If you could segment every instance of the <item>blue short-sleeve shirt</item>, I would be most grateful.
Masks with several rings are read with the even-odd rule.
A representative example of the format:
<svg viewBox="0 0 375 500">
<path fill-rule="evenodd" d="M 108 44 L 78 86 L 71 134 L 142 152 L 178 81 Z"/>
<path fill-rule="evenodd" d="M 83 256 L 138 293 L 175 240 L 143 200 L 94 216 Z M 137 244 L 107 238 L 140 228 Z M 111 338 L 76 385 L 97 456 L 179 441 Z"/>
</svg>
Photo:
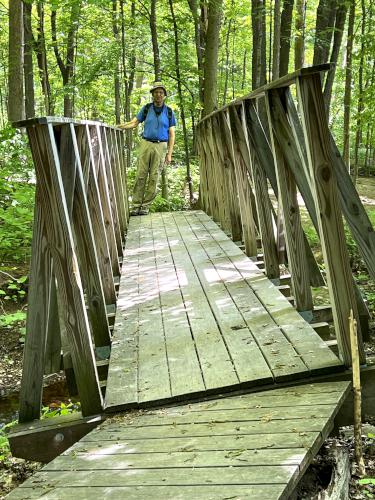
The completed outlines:
<svg viewBox="0 0 375 500">
<path fill-rule="evenodd" d="M 144 105 L 137 115 L 137 118 L 139 122 L 144 124 L 143 138 L 147 140 L 156 141 L 168 141 L 169 137 L 169 128 L 176 125 L 175 117 L 173 112 L 173 110 L 170 119 L 168 115 L 168 108 L 164 103 L 162 107 L 157 107 L 151 104 L 148 109 L 145 120 L 145 107 Z"/>
</svg>

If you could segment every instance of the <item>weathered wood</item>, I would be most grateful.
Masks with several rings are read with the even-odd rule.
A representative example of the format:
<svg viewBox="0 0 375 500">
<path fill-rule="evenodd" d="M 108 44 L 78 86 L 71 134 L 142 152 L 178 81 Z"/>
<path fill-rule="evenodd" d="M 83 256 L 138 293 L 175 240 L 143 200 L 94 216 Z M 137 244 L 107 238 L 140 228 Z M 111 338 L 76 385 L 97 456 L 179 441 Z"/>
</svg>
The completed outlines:
<svg viewBox="0 0 375 500">
<path fill-rule="evenodd" d="M 42 398 L 42 388 L 44 368 L 44 350 L 48 321 L 48 299 L 50 290 L 51 274 L 52 269 L 51 258 L 48 247 L 46 214 L 43 210 L 42 201 L 43 194 L 37 185 L 35 200 L 33 234 L 31 257 L 31 266 L 28 301 L 29 305 L 26 324 L 26 335 L 24 353 L 24 358 L 20 394 L 19 422 L 27 422 L 39 418 Z M 32 150 L 34 162 L 38 160 L 37 151 Z"/>
<path fill-rule="evenodd" d="M 94 141 L 98 149 L 98 161 L 96 166 L 97 170 L 97 179 L 99 191 L 102 207 L 105 226 L 107 234 L 108 245 L 110 253 L 113 276 L 118 276 L 120 273 L 118 253 L 118 238 L 116 238 L 112 213 L 111 202 L 108 185 L 106 169 L 106 162 L 103 143 L 99 125 L 97 125 L 90 130 L 92 141 Z"/>
<path fill-rule="evenodd" d="M 326 264 L 327 276 L 336 332 L 340 353 L 346 365 L 350 366 L 351 360 L 348 319 L 351 308 L 355 312 L 355 316 L 358 317 L 355 297 L 352 285 L 352 278 L 349 263 L 342 220 L 339 210 L 336 180 L 332 169 L 329 132 L 327 122 L 321 88 L 321 82 L 319 76 L 310 76 L 297 81 L 297 88 L 301 106 L 303 127 L 308 156 L 308 160 L 316 210 L 321 215 L 318 219 L 322 249 Z M 365 362 L 365 355 L 361 341 L 361 363 Z"/>
<path fill-rule="evenodd" d="M 85 139 L 88 145 L 88 149 L 90 158 L 87 191 L 87 197 L 88 205 L 91 216 L 92 225 L 102 281 L 103 288 L 106 304 L 116 304 L 116 295 L 111 257 L 107 235 L 108 233 L 104 216 L 99 188 L 97 180 L 98 162 L 99 151 L 97 146 L 95 150 L 90 131 L 88 126 L 85 126 Z"/>
<path fill-rule="evenodd" d="M 8 438 L 13 457 L 48 463 L 66 450 L 101 423 L 103 420 L 101 416 L 83 418 L 81 414 L 76 413 L 43 420 L 32 421 L 27 425 L 17 425 L 12 428 Z"/>
<path fill-rule="evenodd" d="M 46 375 L 60 372 L 61 366 L 61 337 L 59 321 L 57 297 L 56 283 L 52 267 L 49 282 L 48 305 L 48 319 L 45 345 L 44 368 L 44 374 Z M 29 293 L 29 309 L 30 307 L 30 291 Z M 51 265 L 53 268 L 53 264 L 51 260 Z M 24 354 L 25 358 L 28 355 Z"/>
<path fill-rule="evenodd" d="M 235 121 L 237 117 L 238 122 L 239 121 L 237 113 L 233 108 L 229 108 L 231 113 L 226 115 L 224 123 L 227 123 L 227 129 L 230 133 L 230 144 L 229 144 L 232 162 L 235 176 L 241 216 L 242 229 L 243 239 L 245 243 L 245 248 L 247 256 L 255 256 L 257 252 L 256 237 L 256 229 L 252 212 L 251 197 L 251 187 L 249 182 L 247 170 L 243 162 L 237 147 L 237 135 L 234 131 L 238 125 Z M 232 121 L 234 125 L 230 125 Z"/>
<path fill-rule="evenodd" d="M 34 151 L 34 157 L 37 179 L 40 184 L 40 191 L 42 210 L 50 217 L 46 222 L 47 238 L 52 254 L 61 303 L 63 307 L 61 313 L 63 317 L 71 349 L 75 373 L 79 390 L 83 415 L 98 413 L 101 409 L 102 402 L 95 364 L 93 348 L 91 341 L 89 324 L 82 290 L 81 281 L 67 206 L 63 187 L 58 154 L 52 125 L 48 125 L 48 128 L 35 127 L 30 133 L 31 144 Z"/>
<path fill-rule="evenodd" d="M 91 328 L 93 334 L 96 347 L 109 346 L 111 342 L 103 288 L 96 247 L 88 203 L 85 190 L 85 186 L 75 131 L 74 124 L 69 124 L 76 166 L 76 177 L 72 218 L 74 226 L 74 231 L 78 249 L 78 258 L 87 302 Z"/>
<path fill-rule="evenodd" d="M 242 106 L 241 115 L 242 124 L 245 138 L 249 152 L 249 164 L 253 181 L 259 225 L 259 231 L 261 236 L 263 247 L 264 259 L 268 278 L 273 279 L 278 279 L 280 275 L 279 264 L 272 220 L 272 208 L 268 193 L 267 181 L 264 172 L 259 163 L 258 152 L 251 141 L 251 132 L 248 131 L 248 111 Z"/>
<path fill-rule="evenodd" d="M 275 162 L 279 196 L 278 200 L 282 211 L 284 224 L 285 234 L 288 256 L 288 264 L 290 268 L 297 311 L 311 311 L 313 307 L 313 301 L 310 287 L 309 272 L 309 267 L 306 258 L 303 233 L 297 196 L 296 182 L 290 167 L 284 155 L 284 143 L 279 143 L 278 139 L 274 132 L 276 125 L 274 118 L 274 105 L 273 103 L 274 95 L 279 98 L 278 90 L 267 91 L 265 100 L 269 122 L 271 141 Z"/>
<path fill-rule="evenodd" d="M 125 415 L 103 423 L 13 492 L 13 498 L 33 498 L 35 493 L 53 497 L 76 495 L 78 490 L 81 498 L 95 494 L 117 498 L 136 498 L 152 496 L 156 498 L 229 498 L 234 495 L 251 499 L 287 499 L 332 428 L 334 419 L 350 389 L 349 383 L 328 383 L 308 385 L 214 400 L 182 406 Z M 241 409 L 231 410 L 231 402 L 239 404 Z M 315 407 L 319 397 L 326 402 Z M 264 400 L 266 407 L 257 407 Z M 320 415 L 323 407 L 325 417 Z"/>
</svg>

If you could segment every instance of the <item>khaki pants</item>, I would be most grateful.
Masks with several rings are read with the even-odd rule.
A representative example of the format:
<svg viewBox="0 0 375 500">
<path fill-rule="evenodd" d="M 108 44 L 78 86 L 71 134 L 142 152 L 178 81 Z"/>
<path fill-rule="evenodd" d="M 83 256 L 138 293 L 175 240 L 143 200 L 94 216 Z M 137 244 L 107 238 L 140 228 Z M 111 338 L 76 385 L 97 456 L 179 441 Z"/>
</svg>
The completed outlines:
<svg viewBox="0 0 375 500">
<path fill-rule="evenodd" d="M 138 155 L 136 179 L 133 192 L 132 204 L 134 209 L 141 208 L 139 207 L 147 208 L 155 198 L 159 176 L 163 168 L 165 158 L 167 151 L 167 142 L 153 143 L 142 139 L 141 142 Z"/>
</svg>

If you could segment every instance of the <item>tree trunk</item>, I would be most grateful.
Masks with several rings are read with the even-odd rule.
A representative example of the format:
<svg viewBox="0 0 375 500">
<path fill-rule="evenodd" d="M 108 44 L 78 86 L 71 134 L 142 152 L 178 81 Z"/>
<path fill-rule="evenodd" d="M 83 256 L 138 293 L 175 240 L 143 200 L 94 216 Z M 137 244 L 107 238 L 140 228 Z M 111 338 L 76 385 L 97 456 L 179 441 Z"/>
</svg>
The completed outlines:
<svg viewBox="0 0 375 500">
<path fill-rule="evenodd" d="M 262 49 L 262 16 L 261 12 L 262 6 L 262 0 L 251 0 L 251 8 L 252 30 L 252 88 L 255 89 L 260 86 L 261 76 L 261 67 L 262 59 L 261 55 Z"/>
<path fill-rule="evenodd" d="M 346 63 L 345 82 L 344 105 L 344 119 L 343 142 L 343 158 L 350 172 L 350 113 L 351 97 L 352 75 L 352 60 L 353 42 L 353 38 L 355 15 L 355 0 L 351 0 L 350 5 L 348 28 L 348 32 L 346 52 Z"/>
<path fill-rule="evenodd" d="M 198 13 L 198 0 L 188 0 L 189 7 L 193 16 L 194 24 L 195 44 L 197 60 L 198 71 L 199 91 L 199 96 L 201 105 L 203 106 L 203 53 L 204 47 L 202 44 L 201 28 L 201 24 L 200 17 Z"/>
<path fill-rule="evenodd" d="M 228 85 L 229 69 L 229 41 L 231 29 L 232 19 L 229 19 L 228 27 L 226 35 L 225 46 L 225 78 L 224 82 L 223 101 L 223 105 L 227 104 L 226 103 Z"/>
<path fill-rule="evenodd" d="M 328 72 L 324 89 L 324 97 L 327 114 L 328 117 L 332 93 L 332 89 L 335 75 L 337 62 L 341 47 L 348 6 L 346 0 L 341 0 L 337 11 L 335 25 L 333 46 L 331 55 L 330 62 L 334 64 L 333 68 Z"/>
<path fill-rule="evenodd" d="M 280 4 L 280 0 L 275 0 L 274 9 L 274 25 L 273 23 L 274 29 L 273 41 L 272 60 L 272 80 L 276 80 L 279 76 L 280 60 L 280 39 L 281 19 Z"/>
<path fill-rule="evenodd" d="M 296 3 L 295 29 L 295 70 L 301 69 L 304 65 L 305 40 L 305 9 L 306 7 L 305 0 L 297 0 Z"/>
<path fill-rule="evenodd" d="M 45 106 L 45 111 L 47 115 L 54 116 L 54 107 L 49 79 L 45 42 L 44 25 L 44 0 L 38 0 L 37 5 L 38 20 L 37 29 L 38 36 L 34 45 L 36 53 L 40 80 Z"/>
<path fill-rule="evenodd" d="M 76 37 L 78 29 L 78 24 L 81 10 L 82 2 L 80 1 L 72 4 L 70 15 L 70 20 L 66 46 L 66 58 L 65 62 L 63 61 L 58 47 L 56 22 L 57 12 L 56 10 L 52 10 L 51 15 L 51 31 L 53 46 L 57 63 L 59 67 L 62 76 L 64 91 L 64 116 L 68 117 L 72 117 L 73 113 L 73 94 L 70 87 L 74 76 L 75 67 Z"/>
<path fill-rule="evenodd" d="M 179 35 L 178 28 L 173 6 L 173 0 L 169 0 L 170 11 L 173 23 L 174 35 L 175 63 L 175 69 L 177 81 L 177 86 L 179 102 L 180 113 L 183 131 L 184 143 L 185 156 L 186 170 L 186 180 L 188 184 L 190 202 L 194 201 L 193 200 L 193 194 L 192 181 L 190 167 L 190 158 L 189 151 L 188 136 L 186 124 L 184 103 L 183 99 L 181 81 L 180 65 L 179 46 Z"/>
<path fill-rule="evenodd" d="M 223 0 L 209 0 L 208 7 L 208 20 L 205 55 L 204 62 L 204 102 L 203 117 L 217 108 L 217 65 L 218 57 L 219 37 L 222 12 L 222 4 Z"/>
<path fill-rule="evenodd" d="M 316 65 L 328 62 L 336 14 L 336 0 L 320 0 L 317 10 L 315 34 L 314 55 L 313 64 Z"/>
<path fill-rule="evenodd" d="M 23 78 L 23 36 L 24 32 L 23 27 L 23 5 L 22 0 L 10 0 L 9 5 L 9 70 L 8 83 L 9 89 L 8 96 L 8 120 L 12 123 L 24 119 L 24 101 Z"/>
<path fill-rule="evenodd" d="M 361 0 L 361 8 L 362 12 L 361 19 L 361 35 L 360 58 L 358 73 L 358 96 L 357 119 L 356 127 L 355 150 L 355 158 L 353 172 L 353 183 L 356 184 L 359 168 L 359 150 L 362 140 L 362 115 L 364 108 L 364 101 L 363 94 L 364 92 L 363 79 L 365 44 L 366 22 L 366 8 L 364 0 Z"/>
<path fill-rule="evenodd" d="M 289 64 L 290 48 L 291 36 L 292 16 L 293 12 L 294 0 L 284 0 L 283 4 L 283 8 L 281 16 L 280 46 L 280 58 L 279 75 L 280 77 L 288 73 Z"/>
<path fill-rule="evenodd" d="M 34 79 L 33 66 L 33 39 L 31 22 L 32 6 L 32 0 L 28 2 L 23 2 L 24 37 L 24 71 L 25 93 L 25 112 L 26 118 L 33 118 L 35 114 Z"/>
<path fill-rule="evenodd" d="M 244 52 L 243 58 L 242 73 L 241 90 L 244 90 L 246 81 L 246 75 L 247 57 L 247 49 L 245 49 Z"/>
<path fill-rule="evenodd" d="M 114 72 L 114 86 L 115 108 L 115 120 L 118 125 L 121 121 L 121 89 L 119 73 L 119 64 L 118 57 L 116 57 Z M 120 44 L 120 39 L 118 23 L 118 17 L 117 0 L 112 0 L 112 28 L 115 41 L 117 46 L 121 45 Z"/>
<path fill-rule="evenodd" d="M 154 64 L 155 81 L 160 81 L 161 76 L 160 65 L 160 54 L 159 50 L 157 30 L 156 17 L 156 4 L 157 0 L 151 0 L 150 26 L 152 41 Z"/>
</svg>

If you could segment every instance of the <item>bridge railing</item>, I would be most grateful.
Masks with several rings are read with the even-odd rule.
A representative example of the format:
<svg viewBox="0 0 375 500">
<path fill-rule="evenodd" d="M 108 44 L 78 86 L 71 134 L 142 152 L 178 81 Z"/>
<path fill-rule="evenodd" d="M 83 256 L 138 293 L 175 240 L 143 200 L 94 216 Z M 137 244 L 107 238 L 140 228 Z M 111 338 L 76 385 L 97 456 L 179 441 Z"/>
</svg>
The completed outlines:
<svg viewBox="0 0 375 500">
<path fill-rule="evenodd" d="M 67 374 L 73 370 L 83 415 L 92 415 L 102 411 L 102 393 L 98 365 L 109 356 L 111 340 L 109 317 L 114 313 L 116 305 L 116 282 L 119 278 L 128 218 L 127 190 L 124 157 L 124 136 L 120 130 L 97 122 L 48 117 L 18 123 L 17 127 L 26 127 L 36 172 L 36 192 L 29 293 L 23 373 L 21 387 L 19 421 L 24 422 L 39 418 L 41 406 L 43 375 L 58 372 L 61 368 L 61 351 L 63 355 L 63 366 Z"/>
<path fill-rule="evenodd" d="M 352 309 L 365 335 L 369 315 L 366 305 L 353 279 L 345 238 L 342 214 L 345 218 L 371 275 L 375 278 L 375 233 L 328 127 L 321 85 L 321 72 L 331 69 L 329 64 L 299 70 L 253 92 L 204 117 L 198 124 L 198 147 L 200 159 L 201 199 L 204 210 L 230 234 L 234 241 L 244 241 L 247 256 L 255 257 L 257 253 L 257 236 L 261 237 L 266 275 L 278 284 L 280 276 L 280 255 L 277 242 L 279 235 L 273 228 L 281 226 L 286 245 L 287 263 L 291 276 L 296 308 L 309 322 L 312 318 L 313 304 L 311 286 L 321 286 L 324 282 L 301 225 L 301 217 L 298 200 L 298 191 L 302 196 L 307 210 L 320 239 L 324 261 L 335 329 L 340 356 L 348 367 L 351 363 L 349 324 L 348 318 Z M 269 185 L 278 201 L 278 215 L 274 210 L 269 194 Z M 297 107 L 290 88 L 293 83 L 297 86 Z M 361 337 L 359 344 L 362 364 L 366 361 Z"/>
</svg>

